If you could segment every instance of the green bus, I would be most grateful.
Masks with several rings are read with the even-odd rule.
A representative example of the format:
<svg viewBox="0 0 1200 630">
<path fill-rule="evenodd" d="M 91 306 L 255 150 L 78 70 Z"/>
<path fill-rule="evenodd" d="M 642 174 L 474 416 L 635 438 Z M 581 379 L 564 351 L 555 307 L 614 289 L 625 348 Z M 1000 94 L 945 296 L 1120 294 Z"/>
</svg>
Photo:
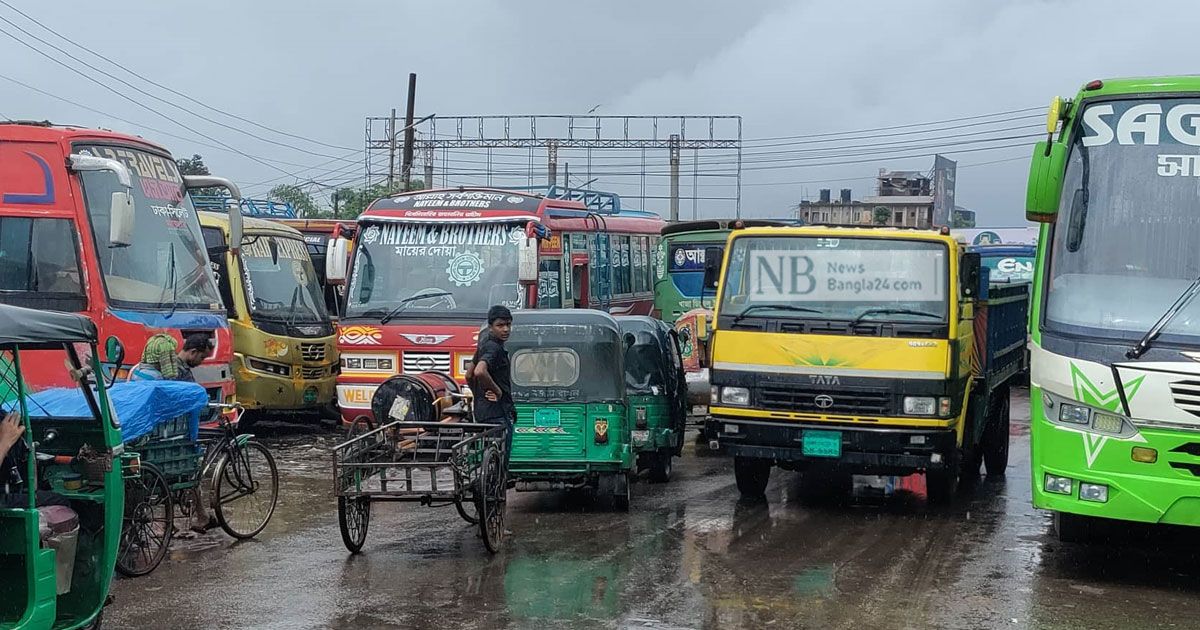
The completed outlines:
<svg viewBox="0 0 1200 630">
<path fill-rule="evenodd" d="M 1047 122 L 1048 140 L 1037 143 L 1031 165 L 1026 204 L 1028 219 L 1041 223 L 1030 320 L 1031 356 L 1031 457 L 1034 506 L 1054 512 L 1055 530 L 1061 540 L 1085 539 L 1098 519 L 1200 526 L 1200 302 L 1200 259 L 1196 177 L 1200 175 L 1200 77 L 1089 81 L 1073 100 L 1053 99 Z"/>
<path fill-rule="evenodd" d="M 723 253 L 726 240 L 731 228 L 744 227 L 798 225 L 799 221 L 785 220 L 730 220 L 706 220 L 672 223 L 663 227 L 656 257 L 654 291 L 654 316 L 672 325 L 685 313 L 696 308 L 711 309 L 716 290 L 703 288 L 705 252 L 714 248 Z"/>
</svg>

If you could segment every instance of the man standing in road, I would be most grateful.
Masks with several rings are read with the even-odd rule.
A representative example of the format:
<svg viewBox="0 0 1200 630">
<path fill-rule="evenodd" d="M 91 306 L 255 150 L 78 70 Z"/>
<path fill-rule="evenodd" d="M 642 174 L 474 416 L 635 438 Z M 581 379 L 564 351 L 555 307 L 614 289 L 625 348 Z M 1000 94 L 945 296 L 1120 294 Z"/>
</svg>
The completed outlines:
<svg viewBox="0 0 1200 630">
<path fill-rule="evenodd" d="M 473 360 L 471 385 L 474 393 L 474 418 L 477 423 L 501 424 L 506 427 L 506 456 L 511 449 L 513 430 L 516 418 L 516 412 L 512 394 L 509 357 L 504 345 L 511 333 L 512 323 L 512 312 L 504 305 L 494 305 L 488 311 L 488 328 L 485 335 L 481 335 L 481 340 Z"/>
</svg>

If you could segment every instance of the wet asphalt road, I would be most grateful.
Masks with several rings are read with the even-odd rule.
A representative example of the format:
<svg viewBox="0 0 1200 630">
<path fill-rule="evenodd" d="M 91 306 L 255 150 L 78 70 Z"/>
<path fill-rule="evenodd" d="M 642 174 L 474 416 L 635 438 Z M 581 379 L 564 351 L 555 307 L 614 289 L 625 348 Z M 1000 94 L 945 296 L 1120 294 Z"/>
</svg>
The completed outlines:
<svg viewBox="0 0 1200 630">
<path fill-rule="evenodd" d="M 884 497 L 861 491 L 836 504 L 809 505 L 799 500 L 798 474 L 774 470 L 766 504 L 739 502 L 730 460 L 687 448 L 670 484 L 637 483 L 629 514 L 612 513 L 581 498 L 559 493 L 510 495 L 508 527 L 513 531 L 506 551 L 492 558 L 455 510 L 396 503 L 374 506 L 364 554 L 349 556 L 340 541 L 326 450 L 338 437 L 277 429 L 264 436 L 278 455 L 282 476 L 281 503 L 268 529 L 255 540 L 235 544 L 218 530 L 192 540 L 176 541 L 171 555 L 155 573 L 139 579 L 117 579 L 105 627 L 128 628 L 728 628 L 1200 628 L 1200 539 L 1192 532 L 1122 527 L 1106 545 L 1061 545 L 1052 539 L 1049 516 L 1031 508 L 1028 463 L 1028 402 L 1023 392 L 1014 395 L 1012 456 L 1006 480 L 986 480 L 947 509 L 928 508 L 920 490 Z"/>
</svg>

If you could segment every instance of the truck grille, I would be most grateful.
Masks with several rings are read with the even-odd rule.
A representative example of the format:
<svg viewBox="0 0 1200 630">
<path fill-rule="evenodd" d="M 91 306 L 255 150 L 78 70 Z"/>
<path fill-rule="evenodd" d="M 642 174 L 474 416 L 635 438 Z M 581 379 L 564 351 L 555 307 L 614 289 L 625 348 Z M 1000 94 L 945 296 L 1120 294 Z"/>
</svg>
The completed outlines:
<svg viewBox="0 0 1200 630">
<path fill-rule="evenodd" d="M 852 391 L 841 390 L 833 392 L 823 389 L 781 386 L 770 386 L 759 388 L 759 403 L 763 408 L 786 411 L 822 414 L 861 415 L 889 415 L 892 405 L 892 395 L 886 392 Z"/>
<path fill-rule="evenodd" d="M 311 362 L 323 362 L 326 357 L 326 344 L 322 343 L 299 343 L 302 359 Z"/>
<path fill-rule="evenodd" d="M 406 352 L 403 355 L 403 373 L 408 374 L 417 374 L 428 371 L 436 371 L 449 373 L 451 369 L 451 356 L 449 352 L 434 352 L 430 353 Z"/>
<path fill-rule="evenodd" d="M 1171 383 L 1169 387 L 1172 393 L 1174 402 L 1179 408 L 1193 415 L 1200 416 L 1200 381 L 1187 380 Z"/>
</svg>

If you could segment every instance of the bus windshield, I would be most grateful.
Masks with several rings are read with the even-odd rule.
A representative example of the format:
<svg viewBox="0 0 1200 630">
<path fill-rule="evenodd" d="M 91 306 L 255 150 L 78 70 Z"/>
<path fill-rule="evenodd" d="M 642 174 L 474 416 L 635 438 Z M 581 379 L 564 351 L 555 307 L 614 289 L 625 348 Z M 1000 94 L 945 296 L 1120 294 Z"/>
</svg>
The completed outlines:
<svg viewBox="0 0 1200 630">
<path fill-rule="evenodd" d="M 710 242 L 669 243 L 667 254 L 667 270 L 673 285 L 682 298 L 681 305 L 691 308 L 704 306 L 699 298 L 712 295 L 713 291 L 703 291 L 703 284 L 706 250 L 713 248 L 724 252 L 724 240 Z"/>
<path fill-rule="evenodd" d="M 109 300 L 116 306 L 139 308 L 181 308 L 211 310 L 223 310 L 217 287 L 210 271 L 196 213 L 176 165 L 170 158 L 136 149 L 104 145 L 76 146 L 76 152 L 118 160 L 129 168 L 132 179 L 132 196 L 137 216 L 130 246 L 115 247 L 110 244 L 110 202 L 112 193 L 121 189 L 115 174 L 99 171 L 83 171 L 80 176 Z"/>
<path fill-rule="evenodd" d="M 1050 250 L 1045 314 L 1047 328 L 1105 338 L 1137 339 L 1149 329 L 1200 273 L 1200 250 L 1194 246 L 1200 232 L 1200 159 L 1194 146 L 1200 142 L 1196 130 L 1200 120 L 1200 97 L 1173 99 L 1146 99 L 1098 102 L 1087 106 L 1072 144 Z M 1200 333 L 1200 303 L 1193 301 L 1162 331 L 1162 341 L 1184 337 L 1192 344 Z"/>
<path fill-rule="evenodd" d="M 321 289 L 304 241 L 299 239 L 266 235 L 251 235 L 246 238 L 240 254 L 247 303 L 252 317 L 294 323 L 324 323 L 328 318 Z"/>
<path fill-rule="evenodd" d="M 719 315 L 791 318 L 937 323 L 946 322 L 948 304 L 948 251 L 945 243 L 896 239 L 802 237 L 798 236 L 769 237 L 747 236 L 733 240 L 723 286 Z"/>
<path fill-rule="evenodd" d="M 408 223 L 371 224 L 360 231 L 348 293 L 346 317 L 382 318 L 408 300 L 398 316 L 426 316 L 439 313 L 450 313 L 471 317 L 483 316 L 491 305 L 503 304 L 513 308 L 520 308 L 523 301 L 518 278 L 518 242 L 525 237 L 523 226 L 517 223 L 433 224 Z M 409 300 L 427 294 L 429 299 Z"/>
</svg>

